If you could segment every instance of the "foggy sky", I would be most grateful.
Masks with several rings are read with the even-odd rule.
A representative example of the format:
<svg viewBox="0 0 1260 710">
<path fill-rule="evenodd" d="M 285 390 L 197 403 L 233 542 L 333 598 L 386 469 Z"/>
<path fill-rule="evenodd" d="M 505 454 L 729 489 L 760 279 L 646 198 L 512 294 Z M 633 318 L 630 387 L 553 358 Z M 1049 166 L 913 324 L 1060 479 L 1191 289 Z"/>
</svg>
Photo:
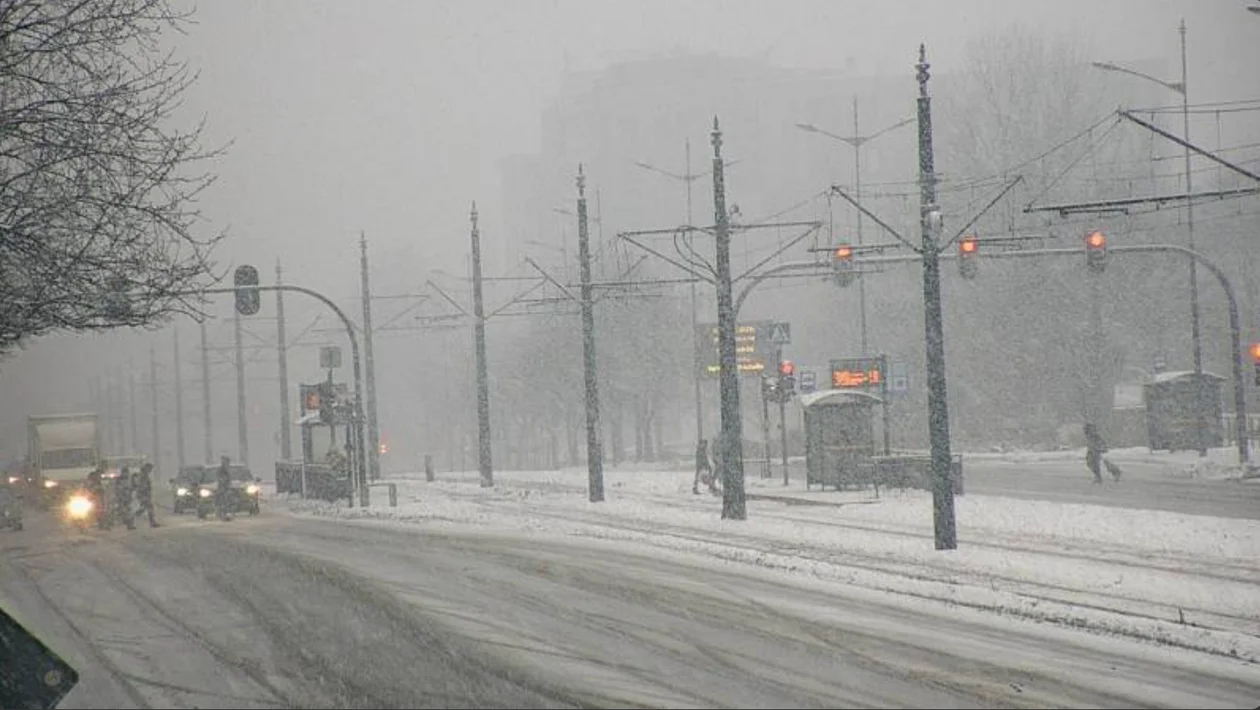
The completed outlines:
<svg viewBox="0 0 1260 710">
<path fill-rule="evenodd" d="M 1183 15 L 1189 24 L 1191 101 L 1260 97 L 1260 19 L 1235 1 L 909 2 L 692 2 L 664 1 L 326 2 L 216 0 L 199 4 L 196 25 L 170 42 L 202 75 L 186 98 L 187 117 L 208 119 L 207 145 L 233 144 L 215 168 L 220 180 L 202 199 L 207 232 L 226 227 L 231 235 L 217 256 L 221 264 L 254 262 L 268 281 L 279 258 L 290 281 L 324 290 L 353 310 L 357 284 L 357 239 L 361 229 L 368 237 L 384 289 L 418 288 L 433 267 L 463 273 L 469 201 L 477 199 L 485 232 L 500 230 L 497 160 L 539 150 L 540 113 L 568 72 L 596 70 L 618 61 L 670 53 L 745 55 L 782 67 L 826 68 L 854 75 L 906 75 L 909 97 L 916 45 L 926 41 L 934 73 L 957 71 L 969 39 L 1014 23 L 1085 37 L 1097 60 L 1165 62 L 1167 79 L 1179 78 L 1176 24 Z M 68 408 L 102 361 L 119 366 L 133 356 L 146 367 L 149 343 L 170 347 L 169 333 L 45 338 L 0 365 L 0 441 L 20 445 L 26 414 Z M 182 332 L 191 353 L 196 327 L 186 321 Z M 755 142 L 756 135 L 727 138 Z"/>
</svg>

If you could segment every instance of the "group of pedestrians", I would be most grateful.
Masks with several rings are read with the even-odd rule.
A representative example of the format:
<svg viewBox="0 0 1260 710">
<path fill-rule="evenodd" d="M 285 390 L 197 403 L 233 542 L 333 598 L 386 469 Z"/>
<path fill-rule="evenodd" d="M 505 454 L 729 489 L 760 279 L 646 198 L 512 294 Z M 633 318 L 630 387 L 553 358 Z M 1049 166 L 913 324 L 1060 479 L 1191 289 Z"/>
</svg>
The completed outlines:
<svg viewBox="0 0 1260 710">
<path fill-rule="evenodd" d="M 137 514 L 147 515 L 150 527 L 158 527 L 153 501 L 152 478 L 153 464 L 145 462 L 138 472 L 132 473 L 126 466 L 122 467 L 117 477 L 113 479 L 107 493 L 103 465 L 99 465 L 87 477 L 87 488 L 97 506 L 96 524 L 99 529 L 109 529 L 115 524 L 124 524 L 128 530 L 135 530 Z"/>
</svg>

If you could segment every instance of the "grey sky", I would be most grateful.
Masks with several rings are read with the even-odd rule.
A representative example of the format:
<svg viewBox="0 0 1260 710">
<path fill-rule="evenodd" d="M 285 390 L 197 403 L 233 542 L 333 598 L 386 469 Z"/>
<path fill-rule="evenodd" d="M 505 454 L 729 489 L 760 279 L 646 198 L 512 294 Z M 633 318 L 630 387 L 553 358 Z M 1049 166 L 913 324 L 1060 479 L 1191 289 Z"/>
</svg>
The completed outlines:
<svg viewBox="0 0 1260 710">
<path fill-rule="evenodd" d="M 394 283 L 419 285 L 430 268 L 462 270 L 469 200 L 479 200 L 485 230 L 498 228 L 498 159 L 538 150 L 540 110 L 560 86 L 565 72 L 598 69 L 623 59 L 677 51 L 751 55 L 784 67 L 827 68 L 855 75 L 905 75 L 910 95 L 915 47 L 926 41 L 935 72 L 959 71 L 969 39 L 1015 23 L 1081 36 L 1097 59 L 1165 61 L 1168 79 L 1177 78 L 1177 21 L 1184 15 L 1190 27 L 1190 83 L 1194 102 L 1260 96 L 1260 19 L 1235 0 L 1158 1 L 740 2 L 514 0 L 498 2 L 298 2 L 290 0 L 216 0 L 199 3 L 198 23 L 172 42 L 203 74 L 186 99 L 188 115 L 208 117 L 207 143 L 235 142 L 215 168 L 220 178 L 201 203 L 211 226 L 231 230 L 219 259 L 257 263 L 268 281 L 276 258 L 283 260 L 291 279 L 348 299 L 357 287 L 357 234 L 364 229 Z M 50 337 L 3 364 L 0 397 L 23 404 L 2 423 L 8 432 L 32 409 L 58 408 L 80 382 L 58 377 L 60 389 L 47 379 L 50 369 L 84 368 L 100 349 L 126 343 L 143 362 L 152 337 Z M 190 325 L 184 330 L 190 350 L 196 332 Z M 756 142 L 756 135 L 728 139 Z"/>
</svg>

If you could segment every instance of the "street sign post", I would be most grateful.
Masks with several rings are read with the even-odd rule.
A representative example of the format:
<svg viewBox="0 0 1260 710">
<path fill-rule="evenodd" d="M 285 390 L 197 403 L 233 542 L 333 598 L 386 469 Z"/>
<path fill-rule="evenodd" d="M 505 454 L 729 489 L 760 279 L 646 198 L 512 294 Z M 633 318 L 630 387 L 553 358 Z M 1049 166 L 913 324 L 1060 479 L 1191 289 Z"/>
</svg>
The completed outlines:
<svg viewBox="0 0 1260 710">
<path fill-rule="evenodd" d="M 341 351 L 339 347 L 333 346 L 325 346 L 320 348 L 319 355 L 321 369 L 336 369 L 341 367 L 342 363 Z"/>
<path fill-rule="evenodd" d="M 786 345 L 791 343 L 791 332 L 790 323 L 784 322 L 775 322 L 770 324 L 769 329 L 769 339 L 772 344 L 777 345 Z"/>
<path fill-rule="evenodd" d="M 816 391 L 817 386 L 816 379 L 816 373 L 811 370 L 801 371 L 799 385 L 801 393 L 806 394 Z"/>
</svg>

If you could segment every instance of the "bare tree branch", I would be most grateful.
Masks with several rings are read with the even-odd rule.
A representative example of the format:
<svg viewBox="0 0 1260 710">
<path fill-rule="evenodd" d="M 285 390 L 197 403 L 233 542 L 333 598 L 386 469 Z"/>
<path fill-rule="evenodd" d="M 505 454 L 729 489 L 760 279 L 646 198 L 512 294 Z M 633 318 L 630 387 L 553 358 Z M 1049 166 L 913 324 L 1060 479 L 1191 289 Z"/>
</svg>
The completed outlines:
<svg viewBox="0 0 1260 710">
<path fill-rule="evenodd" d="M 29 338 L 59 330 L 81 331 L 157 325 L 176 313 L 198 314 L 199 303 L 179 294 L 218 282 L 209 254 L 223 234 L 200 236 L 197 198 L 215 180 L 205 165 L 222 152 L 200 147 L 204 121 L 185 131 L 171 126 L 182 97 L 198 76 L 159 45 L 164 31 L 181 32 L 191 14 L 173 10 L 166 0 L 8 0 L 0 4 L 0 303 L 0 354 Z"/>
</svg>

